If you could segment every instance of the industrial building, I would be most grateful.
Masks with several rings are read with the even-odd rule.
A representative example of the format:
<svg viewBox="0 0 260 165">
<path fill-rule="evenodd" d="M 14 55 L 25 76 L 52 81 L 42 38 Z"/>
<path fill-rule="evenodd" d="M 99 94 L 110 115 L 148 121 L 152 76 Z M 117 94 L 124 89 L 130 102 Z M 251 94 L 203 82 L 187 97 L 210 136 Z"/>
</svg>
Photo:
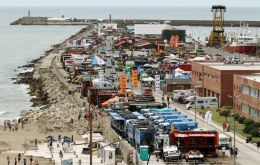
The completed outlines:
<svg viewBox="0 0 260 165">
<path fill-rule="evenodd" d="M 229 95 L 233 95 L 233 76 L 237 74 L 243 74 L 260 73 L 260 63 L 258 62 L 246 62 L 243 64 L 227 64 L 223 62 L 192 62 L 192 87 L 196 89 L 197 95 L 208 97 L 212 96 L 213 97 L 217 97 L 219 101 L 219 106 L 222 107 L 227 107 L 225 106 L 231 107 L 232 105 L 232 99 L 227 96 Z"/>
<path fill-rule="evenodd" d="M 236 113 L 237 113 L 251 119 L 260 121 L 260 76 L 259 72 L 254 74 L 248 75 L 234 75 L 234 83 L 233 87 L 234 91 L 234 96 L 238 96 L 239 97 L 234 97 L 234 106 Z"/>
</svg>

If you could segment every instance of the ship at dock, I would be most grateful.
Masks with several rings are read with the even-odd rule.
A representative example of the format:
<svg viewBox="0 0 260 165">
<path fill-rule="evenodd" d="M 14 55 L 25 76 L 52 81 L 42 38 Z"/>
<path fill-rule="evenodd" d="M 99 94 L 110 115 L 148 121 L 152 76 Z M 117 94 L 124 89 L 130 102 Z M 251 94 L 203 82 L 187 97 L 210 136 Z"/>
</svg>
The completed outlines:
<svg viewBox="0 0 260 165">
<path fill-rule="evenodd" d="M 230 45 L 226 45 L 222 47 L 223 50 L 234 53 L 244 54 L 251 55 L 256 53 L 256 43 L 254 42 L 254 38 L 249 36 L 244 36 L 242 35 L 237 38 L 237 41 L 233 41 Z"/>
<path fill-rule="evenodd" d="M 251 36 L 249 31 L 246 29 L 248 29 L 248 23 L 246 26 L 245 24 L 241 27 L 240 31 L 240 35 L 237 37 L 236 38 L 232 37 L 231 38 L 229 42 L 230 44 L 225 45 L 220 49 L 222 49 L 229 52 L 242 54 L 253 55 L 256 53 L 256 43 L 255 38 Z M 244 30 L 245 28 L 246 30 Z"/>
</svg>

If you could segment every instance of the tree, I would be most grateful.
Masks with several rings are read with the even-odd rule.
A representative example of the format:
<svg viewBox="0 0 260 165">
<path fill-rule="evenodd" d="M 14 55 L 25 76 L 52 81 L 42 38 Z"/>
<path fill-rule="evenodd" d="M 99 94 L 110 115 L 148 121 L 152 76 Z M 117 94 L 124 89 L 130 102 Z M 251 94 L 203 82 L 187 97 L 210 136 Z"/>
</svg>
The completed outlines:
<svg viewBox="0 0 260 165">
<path fill-rule="evenodd" d="M 219 112 L 219 115 L 225 117 L 227 123 L 227 119 L 230 115 L 230 110 L 229 109 L 227 110 L 223 110 Z"/>
</svg>

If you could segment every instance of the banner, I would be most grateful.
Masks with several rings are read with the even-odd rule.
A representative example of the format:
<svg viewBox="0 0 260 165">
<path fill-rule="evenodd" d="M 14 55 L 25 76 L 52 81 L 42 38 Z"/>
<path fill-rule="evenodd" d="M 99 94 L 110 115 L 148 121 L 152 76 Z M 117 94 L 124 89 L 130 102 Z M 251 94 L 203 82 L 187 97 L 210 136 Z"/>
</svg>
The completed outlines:
<svg viewBox="0 0 260 165">
<path fill-rule="evenodd" d="M 120 86 L 121 92 L 126 92 L 126 76 L 127 75 L 123 74 L 121 75 L 120 76 Z"/>
<path fill-rule="evenodd" d="M 138 71 L 136 70 L 132 70 L 132 77 L 133 87 L 136 88 L 138 87 Z"/>
<path fill-rule="evenodd" d="M 160 75 L 155 75 L 155 90 L 158 91 L 160 90 Z"/>
</svg>

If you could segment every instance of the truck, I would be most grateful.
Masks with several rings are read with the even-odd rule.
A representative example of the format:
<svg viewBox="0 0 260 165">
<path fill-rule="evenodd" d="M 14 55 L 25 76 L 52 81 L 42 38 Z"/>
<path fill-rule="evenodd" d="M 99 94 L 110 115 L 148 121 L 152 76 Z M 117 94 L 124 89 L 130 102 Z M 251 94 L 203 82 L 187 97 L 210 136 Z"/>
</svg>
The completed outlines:
<svg viewBox="0 0 260 165">
<path fill-rule="evenodd" d="M 154 141 L 155 146 L 154 148 L 159 151 L 160 155 L 166 162 L 173 161 L 181 161 L 182 156 L 180 151 L 178 149 L 176 145 L 170 145 L 170 141 L 169 136 L 168 134 L 157 134 L 159 135 L 155 136 L 155 143 Z"/>
<path fill-rule="evenodd" d="M 143 128 L 138 128 L 138 126 L 135 130 L 135 138 L 134 136 L 135 141 L 134 141 L 136 149 L 139 149 L 141 145 L 146 145 L 151 146 L 153 144 L 154 140 L 155 131 L 153 126 L 152 125 L 148 125 L 148 126 L 144 128 L 142 127 Z"/>
<path fill-rule="evenodd" d="M 186 109 L 188 110 L 192 108 L 198 107 L 213 108 L 218 108 L 219 104 L 218 103 L 218 99 L 215 97 L 202 97 L 198 98 L 194 99 L 196 100 L 191 101 L 187 104 L 186 105 Z"/>
<path fill-rule="evenodd" d="M 177 145 L 181 152 L 188 152 L 191 150 L 197 150 L 205 156 L 217 156 L 217 150 L 219 147 L 219 134 L 218 132 L 214 130 L 198 131 L 179 131 L 179 130 L 170 133 L 170 144 L 173 145 Z"/>
<path fill-rule="evenodd" d="M 177 101 L 180 99 L 178 98 L 182 98 L 180 97 L 185 98 L 196 94 L 194 90 L 192 89 L 188 89 L 186 90 L 174 90 L 173 93 L 173 99 Z"/>
<path fill-rule="evenodd" d="M 230 144 L 231 140 L 230 142 L 230 137 L 226 136 L 228 135 L 223 134 L 219 134 L 219 148 L 217 149 L 221 150 L 223 146 L 224 147 L 225 147 L 227 151 L 229 149 L 232 144 Z"/>
<path fill-rule="evenodd" d="M 182 155 L 177 146 L 173 145 L 169 146 L 167 146 L 163 147 L 163 160 L 166 162 L 178 161 L 178 162 L 182 160 Z"/>
<path fill-rule="evenodd" d="M 158 132 L 163 133 L 161 132 L 165 133 L 169 133 L 172 129 L 177 130 L 184 131 L 188 130 L 192 130 L 198 128 L 198 123 L 196 123 L 192 121 L 188 121 L 182 120 L 182 121 L 178 122 L 180 121 L 168 122 L 160 123 L 158 126 Z"/>
</svg>

